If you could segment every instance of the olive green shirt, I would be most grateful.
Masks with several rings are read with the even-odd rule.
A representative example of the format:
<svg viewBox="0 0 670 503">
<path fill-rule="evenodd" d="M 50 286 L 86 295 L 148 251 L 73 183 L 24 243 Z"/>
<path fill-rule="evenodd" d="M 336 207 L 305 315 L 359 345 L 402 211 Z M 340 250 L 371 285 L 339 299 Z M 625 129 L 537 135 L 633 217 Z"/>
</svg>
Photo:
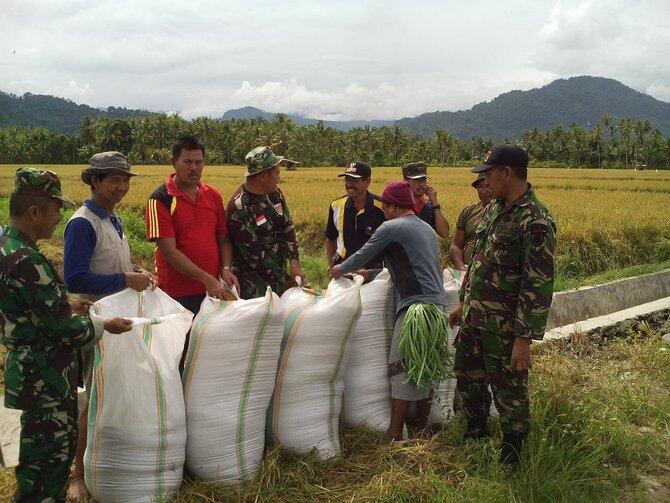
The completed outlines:
<svg viewBox="0 0 670 503">
<path fill-rule="evenodd" d="M 476 238 L 476 230 L 484 211 L 485 207 L 480 201 L 478 203 L 465 207 L 461 212 L 458 217 L 456 225 L 457 229 L 465 230 L 465 242 L 463 250 L 464 262 L 467 266 L 471 260 Z"/>
</svg>

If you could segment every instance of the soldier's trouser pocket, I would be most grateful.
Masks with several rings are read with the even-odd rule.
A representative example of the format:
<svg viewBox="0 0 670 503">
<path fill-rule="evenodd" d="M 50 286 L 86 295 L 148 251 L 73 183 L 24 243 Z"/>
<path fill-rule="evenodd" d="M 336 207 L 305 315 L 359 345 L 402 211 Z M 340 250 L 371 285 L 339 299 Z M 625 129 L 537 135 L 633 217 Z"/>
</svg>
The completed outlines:
<svg viewBox="0 0 670 503">
<path fill-rule="evenodd" d="M 15 501 L 22 502 L 41 501 L 50 497 L 56 500 L 64 498 L 67 481 L 76 446 L 76 403 L 62 408 L 35 408 L 24 411 L 21 415 L 21 428 L 19 458 L 19 463 L 16 468 L 17 490 Z"/>
</svg>

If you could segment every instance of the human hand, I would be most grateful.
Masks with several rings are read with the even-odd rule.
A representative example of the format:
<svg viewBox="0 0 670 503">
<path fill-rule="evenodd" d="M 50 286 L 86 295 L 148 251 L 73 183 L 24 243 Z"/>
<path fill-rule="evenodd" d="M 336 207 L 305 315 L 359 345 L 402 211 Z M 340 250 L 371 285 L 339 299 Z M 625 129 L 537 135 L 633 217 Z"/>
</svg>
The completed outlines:
<svg viewBox="0 0 670 503">
<path fill-rule="evenodd" d="M 302 269 L 299 261 L 294 259 L 290 261 L 290 276 L 292 280 L 296 277 L 300 277 L 302 286 L 306 284 L 305 275 Z"/>
<path fill-rule="evenodd" d="M 240 289 L 238 278 L 232 273 L 230 269 L 224 268 L 222 272 L 222 278 L 225 283 L 230 287 L 235 287 L 239 295 Z"/>
<path fill-rule="evenodd" d="M 132 323 L 130 320 L 119 317 L 115 317 L 113 318 L 109 318 L 104 320 L 104 327 L 105 331 L 115 334 L 119 334 L 121 333 L 130 331 L 132 328 Z"/>
<path fill-rule="evenodd" d="M 449 315 L 449 326 L 452 327 L 459 325 L 461 321 L 463 310 L 463 303 L 461 302 Z"/>
<path fill-rule="evenodd" d="M 436 189 L 431 186 L 426 186 L 425 193 L 428 197 L 430 203 L 433 205 L 437 204 L 438 202 Z"/>
<path fill-rule="evenodd" d="M 70 306 L 73 313 L 80 316 L 87 316 L 89 312 L 90 306 L 93 304 L 89 300 L 77 299 L 70 302 Z"/>
<path fill-rule="evenodd" d="M 334 266 L 329 270 L 329 277 L 332 279 L 337 279 L 342 278 L 343 274 L 341 270 L 341 266 L 339 264 Z"/>
<path fill-rule="evenodd" d="M 225 292 L 225 287 L 223 283 L 219 280 L 210 275 L 204 285 L 209 296 L 219 299 L 223 299 Z"/>
<path fill-rule="evenodd" d="M 150 286 L 151 290 L 155 290 L 157 286 L 157 279 L 156 275 L 145 269 L 141 269 L 139 272 L 144 275 L 148 276 L 150 281 Z"/>
<path fill-rule="evenodd" d="M 360 269 L 356 271 L 355 274 L 362 276 L 364 280 L 364 284 L 368 282 L 370 278 L 370 274 L 368 270 L 364 269 Z"/>
<path fill-rule="evenodd" d="M 513 344 L 511 359 L 511 367 L 512 371 L 517 371 L 521 372 L 530 369 L 530 350 L 531 338 L 517 337 L 516 338 Z"/>
<path fill-rule="evenodd" d="M 139 272 L 129 272 L 125 273 L 126 281 L 126 286 L 136 291 L 140 292 L 145 290 L 152 284 L 150 275 Z"/>
</svg>

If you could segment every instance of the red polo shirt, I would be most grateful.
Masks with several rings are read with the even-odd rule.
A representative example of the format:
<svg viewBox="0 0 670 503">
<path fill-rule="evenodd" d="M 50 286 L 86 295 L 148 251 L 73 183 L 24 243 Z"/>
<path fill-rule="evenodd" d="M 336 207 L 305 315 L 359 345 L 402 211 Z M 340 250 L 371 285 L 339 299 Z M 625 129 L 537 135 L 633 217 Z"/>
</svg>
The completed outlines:
<svg viewBox="0 0 670 503">
<path fill-rule="evenodd" d="M 183 253 L 196 265 L 216 278 L 220 276 L 220 262 L 217 236 L 227 235 L 226 214 L 221 195 L 214 187 L 204 184 L 199 185 L 195 202 L 181 191 L 174 181 L 174 173 L 160 186 L 156 189 L 149 199 L 145 214 L 147 237 L 150 242 L 162 238 L 175 238 L 177 249 Z M 155 257 L 158 280 L 158 286 L 172 297 L 179 297 L 200 294 L 207 292 L 203 284 L 180 273 L 167 263 L 157 248 Z"/>
</svg>

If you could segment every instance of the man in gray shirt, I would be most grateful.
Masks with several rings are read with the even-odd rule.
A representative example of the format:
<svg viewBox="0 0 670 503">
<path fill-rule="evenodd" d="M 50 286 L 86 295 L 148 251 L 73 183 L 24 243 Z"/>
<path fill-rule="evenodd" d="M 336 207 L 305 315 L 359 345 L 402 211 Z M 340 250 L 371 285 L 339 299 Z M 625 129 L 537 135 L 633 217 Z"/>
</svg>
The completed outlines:
<svg viewBox="0 0 670 503">
<path fill-rule="evenodd" d="M 441 307 L 445 306 L 445 297 L 438 259 L 438 243 L 434 230 L 413 213 L 414 199 L 410 186 L 406 181 L 389 183 L 381 197 L 383 210 L 387 219 L 360 250 L 340 264 L 333 267 L 329 272 L 331 277 L 336 278 L 359 270 L 374 257 L 381 254 L 394 284 L 396 293 L 396 320 L 389 358 L 389 372 L 391 387 L 391 420 L 387 434 L 392 440 L 401 440 L 405 418 L 410 401 L 417 401 L 417 418 L 416 427 L 425 430 L 430 409 L 433 387 L 432 383 L 424 388 L 417 388 L 412 381 L 407 381 L 407 374 L 402 355 L 398 351 L 398 343 L 407 310 L 412 304 L 434 304 Z M 379 270 L 369 270 L 370 275 L 375 275 Z"/>
</svg>

